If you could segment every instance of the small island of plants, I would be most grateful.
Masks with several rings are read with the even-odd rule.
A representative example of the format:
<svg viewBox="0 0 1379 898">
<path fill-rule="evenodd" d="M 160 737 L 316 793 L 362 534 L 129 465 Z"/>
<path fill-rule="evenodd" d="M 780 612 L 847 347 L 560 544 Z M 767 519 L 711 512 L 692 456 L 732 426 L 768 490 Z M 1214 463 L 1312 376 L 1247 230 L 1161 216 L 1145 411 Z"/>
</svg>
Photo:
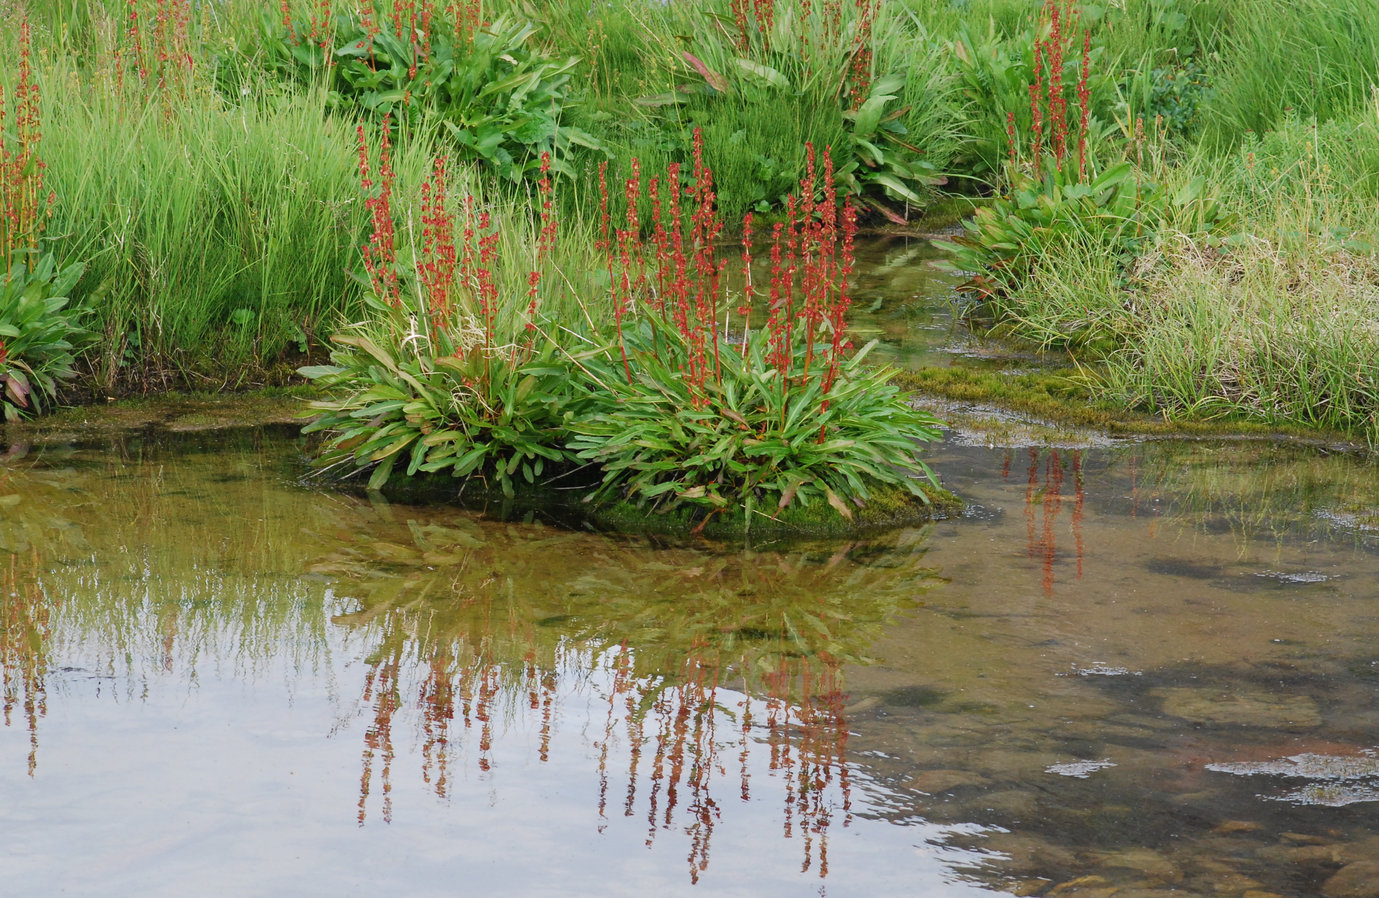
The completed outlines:
<svg viewBox="0 0 1379 898">
<path fill-rule="evenodd" d="M 393 176 L 386 118 L 376 168 L 360 126 L 360 165 L 374 227 L 365 251 L 367 318 L 336 338 L 331 364 L 301 369 L 335 397 L 314 404 L 322 414 L 305 429 L 328 433 L 319 462 L 327 468 L 369 472 L 369 488 L 382 488 L 395 475 L 444 474 L 513 496 L 518 488 L 569 481 L 591 483 L 586 501 L 631 501 L 655 512 L 698 510 L 689 522 L 698 529 L 725 512 L 733 528 L 750 529 L 758 514 L 774 522 L 791 506 L 822 506 L 848 521 L 878 492 L 928 505 L 937 483 L 915 451 L 916 441 L 938 439 L 938 422 L 901 395 L 884 368 L 865 366 L 866 347 L 854 353 L 845 332 L 857 210 L 837 197 L 831 155 L 825 150 L 820 171 L 810 146 L 805 177 L 769 236 L 770 278 L 763 319 L 753 324 L 752 213 L 744 217 L 740 282 L 734 298 L 718 241 L 725 227 L 716 208 L 713 172 L 704 164 L 702 136 L 695 132 L 692 170 L 674 164 L 645 182 L 637 161 L 620 191 L 624 220 L 612 223 L 606 165 L 600 167 L 600 228 L 590 248 L 579 232 L 561 235 L 548 154 L 544 156 L 535 196 L 540 218 L 523 228 L 522 209 L 497 208 L 468 191 L 453 205 L 445 158 L 435 158 L 413 229 L 399 239 L 392 202 Z"/>
</svg>

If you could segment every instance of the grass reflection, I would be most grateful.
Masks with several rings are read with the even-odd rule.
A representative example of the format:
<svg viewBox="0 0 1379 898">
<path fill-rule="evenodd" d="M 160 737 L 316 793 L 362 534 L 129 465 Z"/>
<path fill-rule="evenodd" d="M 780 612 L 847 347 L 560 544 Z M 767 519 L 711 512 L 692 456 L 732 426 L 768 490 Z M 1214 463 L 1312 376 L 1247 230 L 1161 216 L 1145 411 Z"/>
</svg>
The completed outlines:
<svg viewBox="0 0 1379 898">
<path fill-rule="evenodd" d="M 291 448 L 258 431 L 184 439 L 181 444 L 162 445 L 137 439 L 118 440 L 99 450 L 11 451 L 0 465 L 0 565 L 18 572 L 35 596 L 63 596 L 44 613 L 49 655 L 63 659 L 65 680 L 94 681 L 100 690 L 119 682 L 131 697 L 142 696 L 155 676 L 194 685 L 203 669 L 247 675 L 285 661 L 295 672 L 318 670 L 327 651 L 324 584 L 303 583 L 298 574 L 316 548 L 301 538 L 331 516 L 331 508 L 300 501 L 302 493 L 276 473 L 287 468 Z M 7 588 L 11 620 L 39 613 L 33 602 Z"/>
<path fill-rule="evenodd" d="M 332 700 L 353 695 L 363 715 L 356 820 L 391 820 L 402 764 L 436 796 L 449 799 L 459 779 L 492 780 L 499 768 L 530 762 L 578 772 L 597 759 L 597 793 L 589 792 L 590 825 L 639 831 L 647 843 L 683 840 L 691 880 L 707 869 L 715 832 L 736 803 L 775 804 L 782 835 L 801 847 L 801 869 L 827 874 L 829 829 L 849 822 L 852 807 L 843 665 L 860 661 L 890 622 L 937 580 L 925 563 L 925 531 L 903 531 L 869 542 L 804 544 L 777 551 L 727 551 L 494 522 L 451 508 L 409 507 L 302 490 L 291 478 L 292 445 L 250 434 L 162 446 L 135 442 L 9 462 L 3 469 L 3 635 L 6 709 L 28 716 L 34 760 L 47 683 L 60 670 L 64 697 L 91 687 L 97 696 L 142 701 L 159 689 L 195 689 L 203 675 L 252 682 L 287 675 L 288 684 L 326 676 Z M 357 686 L 336 681 L 351 659 L 363 662 Z M 531 733 L 528 748 L 503 737 L 514 731 Z M 347 698 L 340 728 L 351 725 Z"/>
</svg>

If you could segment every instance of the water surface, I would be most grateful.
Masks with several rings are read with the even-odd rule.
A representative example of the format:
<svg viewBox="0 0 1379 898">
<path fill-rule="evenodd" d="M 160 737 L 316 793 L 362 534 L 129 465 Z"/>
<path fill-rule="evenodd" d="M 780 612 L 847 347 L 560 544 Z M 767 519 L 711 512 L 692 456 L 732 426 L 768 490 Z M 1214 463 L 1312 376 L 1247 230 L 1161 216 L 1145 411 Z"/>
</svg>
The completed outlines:
<svg viewBox="0 0 1379 898">
<path fill-rule="evenodd" d="M 1050 894 L 1061 884 L 1232 894 L 1308 895 L 1355 863 L 1375 859 L 1379 658 L 1379 481 L 1366 463 L 1302 450 L 1197 444 L 1074 449 L 940 447 L 930 461 L 971 503 L 965 516 L 863 542 L 744 547 L 665 543 L 484 518 L 455 508 L 392 505 L 303 486 L 299 443 L 288 434 L 255 431 L 145 443 L 136 440 L 9 459 L 0 483 L 6 725 L 0 728 L 0 791 L 7 889 L 19 894 L 185 894 L 209 880 L 236 894 L 321 893 L 494 891 L 638 894 Z"/>
<path fill-rule="evenodd" d="M 0 894 L 478 894 L 1240 896 L 1360 895 L 1379 873 L 1379 472 L 1364 458 L 1269 444 L 981 441 L 955 433 L 926 459 L 969 504 L 962 516 L 857 542 L 728 545 L 572 531 L 539 519 L 505 521 L 453 507 L 405 505 L 325 490 L 305 481 L 302 444 L 291 430 L 263 429 L 8 449 L 0 465 L 0 645 L 4 722 L 0 727 Z M 1031 360 L 954 325 L 944 291 L 913 245 L 876 246 L 859 287 L 860 326 L 886 335 L 885 351 L 902 363 L 1022 366 Z"/>
</svg>

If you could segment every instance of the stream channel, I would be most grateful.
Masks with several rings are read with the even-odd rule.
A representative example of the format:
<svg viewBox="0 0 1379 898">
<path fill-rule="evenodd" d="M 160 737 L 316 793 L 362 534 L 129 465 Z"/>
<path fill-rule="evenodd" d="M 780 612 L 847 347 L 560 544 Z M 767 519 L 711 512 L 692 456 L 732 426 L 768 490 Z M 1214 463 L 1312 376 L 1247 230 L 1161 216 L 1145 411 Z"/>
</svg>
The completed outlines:
<svg viewBox="0 0 1379 898">
<path fill-rule="evenodd" d="M 967 505 L 960 516 L 863 540 L 738 546 L 578 531 L 537 519 L 505 521 L 448 506 L 391 504 L 308 482 L 301 439 L 291 426 L 188 433 L 141 431 L 45 445 L 0 445 L 0 620 L 5 716 L 0 731 L 0 895 L 276 895 L 1151 896 L 1379 896 L 1379 470 L 1364 456 L 1262 441 L 1112 440 L 992 415 L 992 427 L 954 429 L 925 458 Z M 977 338 L 952 318 L 950 280 L 926 267 L 923 243 L 869 245 L 857 291 L 860 330 L 878 332 L 895 364 L 964 364 L 1016 368 L 1038 362 Z"/>
</svg>

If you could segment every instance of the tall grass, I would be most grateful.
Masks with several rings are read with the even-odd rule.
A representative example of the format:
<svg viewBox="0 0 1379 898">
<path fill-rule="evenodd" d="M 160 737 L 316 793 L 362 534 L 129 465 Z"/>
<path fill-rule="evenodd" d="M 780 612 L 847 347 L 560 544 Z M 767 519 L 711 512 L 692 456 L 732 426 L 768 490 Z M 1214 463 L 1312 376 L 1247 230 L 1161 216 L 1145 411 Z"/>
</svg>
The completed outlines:
<svg viewBox="0 0 1379 898">
<path fill-rule="evenodd" d="M 1324 120 L 1340 115 L 1366 101 L 1379 80 L 1379 34 L 1373 26 L 1379 18 L 1379 0 L 1240 0 L 1221 48 L 1222 59 L 1213 72 L 1211 97 L 1207 105 L 1205 142 L 1210 146 L 1229 147 L 1237 144 L 1250 132 L 1261 135 L 1281 122 L 1287 113 Z"/>
<path fill-rule="evenodd" d="M 965 140 L 970 117 L 957 74 L 953 69 L 948 47 L 939 32 L 926 27 L 900 3 L 890 3 L 880 7 L 875 28 L 875 68 L 877 72 L 896 72 L 904 75 L 904 85 L 898 97 L 908 141 L 918 147 L 921 155 L 941 172 L 952 173 L 952 163 Z M 965 185 L 954 185 L 960 191 Z"/>
<path fill-rule="evenodd" d="M 111 389 L 158 374 L 180 386 L 234 387 L 249 371 L 330 332 L 359 295 L 346 273 L 356 265 L 365 216 L 358 197 L 355 153 L 349 124 L 323 114 L 321 98 L 308 93 L 247 99 L 237 107 L 206 91 L 192 92 L 172 106 L 128 86 L 84 91 L 73 89 L 74 74 L 52 71 L 49 93 L 64 96 L 47 110 L 50 184 L 60 198 L 50 232 L 60 255 L 89 262 L 78 296 L 96 311 L 92 326 L 105 336 L 92 363 L 98 388 Z M 404 149 L 397 162 L 401 183 L 412 190 L 422 179 L 426 148 Z M 104 135 L 103 151 L 93 154 L 91 138 Z"/>
<path fill-rule="evenodd" d="M 1171 414 L 1236 415 L 1276 423 L 1296 423 L 1364 434 L 1371 443 L 1379 442 L 1379 374 L 1372 363 L 1379 349 L 1379 259 L 1315 245 L 1302 253 L 1282 253 L 1262 241 L 1253 241 L 1223 255 L 1187 244 L 1171 248 L 1143 279 L 1141 311 L 1132 339 L 1111 356 L 1107 384 L 1113 396 Z"/>
<path fill-rule="evenodd" d="M 1286 242 L 1301 238 L 1357 239 L 1373 246 L 1379 228 L 1379 97 L 1348 114 L 1326 122 L 1290 115 L 1269 132 L 1248 137 L 1225 159 L 1198 158 L 1192 163 L 1200 171 L 1215 170 L 1224 200 L 1252 230 Z"/>
<path fill-rule="evenodd" d="M 1300 218 L 1284 225 L 1272 238 L 1240 235 L 1224 244 L 1167 234 L 1141 258 L 1128 279 L 1093 241 L 1068 241 L 1056 264 L 1041 266 L 1007 302 L 1006 329 L 1049 346 L 1069 346 L 1094 365 L 1087 370 L 1098 392 L 1115 401 L 1168 416 L 1236 418 L 1315 427 L 1355 434 L 1379 443 L 1379 376 L 1372 362 L 1379 348 L 1379 259 L 1371 252 L 1352 252 L 1322 233 L 1306 236 L 1307 223 Z"/>
</svg>

